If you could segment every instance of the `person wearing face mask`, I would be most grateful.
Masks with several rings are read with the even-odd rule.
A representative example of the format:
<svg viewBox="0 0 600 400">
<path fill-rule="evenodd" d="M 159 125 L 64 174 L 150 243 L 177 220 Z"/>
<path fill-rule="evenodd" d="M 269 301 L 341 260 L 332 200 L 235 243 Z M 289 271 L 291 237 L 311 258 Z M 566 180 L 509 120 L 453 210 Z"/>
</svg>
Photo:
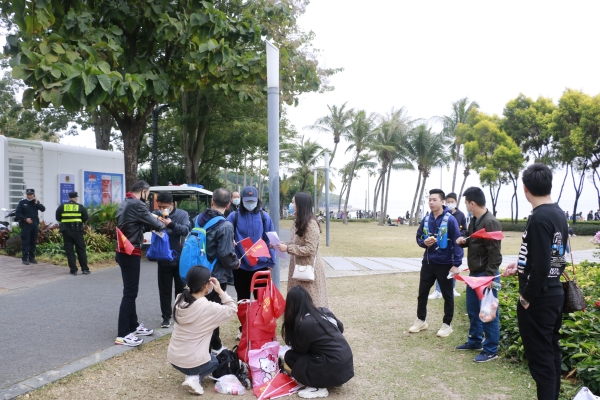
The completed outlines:
<svg viewBox="0 0 600 400">
<path fill-rule="evenodd" d="M 157 197 L 157 201 L 159 220 L 166 225 L 166 231 L 169 236 L 169 242 L 171 250 L 177 251 L 177 257 L 171 261 L 158 261 L 158 285 L 160 304 L 163 321 L 161 325 L 162 328 L 168 328 L 171 323 L 171 317 L 172 311 L 171 307 L 172 291 L 173 285 L 175 288 L 175 297 L 182 293 L 184 284 L 179 274 L 179 257 L 182 249 L 182 245 L 186 238 L 190 230 L 190 224 L 189 215 L 186 211 L 176 208 L 174 202 L 172 194 L 168 193 L 159 193 Z"/>
<path fill-rule="evenodd" d="M 271 219 L 268 214 L 261 209 L 262 205 L 261 201 L 258 197 L 258 190 L 253 186 L 246 186 L 241 193 L 241 204 L 239 210 L 230 214 L 227 219 L 234 225 L 234 239 L 236 243 L 235 250 L 238 258 L 242 258 L 240 268 L 233 271 L 235 287 L 238 301 L 250 298 L 250 284 L 255 272 L 270 269 L 275 265 L 276 255 L 274 249 L 269 248 L 271 258 L 264 257 L 252 258 L 244 255 L 246 251 L 239 242 L 246 238 L 250 238 L 253 244 L 262 238 L 269 247 L 270 244 L 266 232 L 274 231 L 274 227 Z"/>
<path fill-rule="evenodd" d="M 452 212 L 452 216 L 454 216 L 458 223 L 461 236 L 465 236 L 467 231 L 467 225 L 465 215 L 458 208 L 457 196 L 453 191 L 446 196 L 446 207 Z M 429 295 L 428 299 L 435 299 L 442 298 L 439 282 L 436 281 L 436 288 L 433 293 Z M 453 280 L 453 291 L 454 297 L 459 297 L 462 295 L 455 290 L 456 280 Z"/>
<path fill-rule="evenodd" d="M 16 219 L 19 223 L 21 227 L 21 231 L 20 236 L 22 240 L 22 262 L 24 265 L 37 264 L 35 259 L 36 245 L 38 234 L 39 218 L 38 211 L 44 212 L 46 208 L 36 198 L 34 189 L 26 189 L 26 199 L 22 199 L 18 204 L 16 211 Z"/>
<path fill-rule="evenodd" d="M 239 192 L 235 191 L 231 193 L 231 202 L 223 214 L 226 219 L 231 213 L 232 213 L 239 210 L 239 206 L 241 201 L 240 194 Z"/>
<path fill-rule="evenodd" d="M 136 335 L 148 336 L 152 334 L 153 330 L 145 328 L 142 323 L 138 323 L 136 308 L 136 302 L 139 286 L 141 251 L 144 230 L 147 228 L 159 231 L 165 229 L 166 223 L 159 220 L 157 216 L 151 213 L 145 203 L 150 191 L 150 185 L 144 181 L 138 181 L 133 184 L 130 192 L 126 193 L 125 199 L 120 204 L 116 212 L 117 226 L 134 248 L 132 253 L 128 254 L 124 248 L 117 243 L 116 254 L 116 260 L 120 267 L 123 283 L 123 295 L 119 310 L 118 327 L 118 334 L 114 344 L 130 346 L 139 346 L 144 341 Z"/>
</svg>

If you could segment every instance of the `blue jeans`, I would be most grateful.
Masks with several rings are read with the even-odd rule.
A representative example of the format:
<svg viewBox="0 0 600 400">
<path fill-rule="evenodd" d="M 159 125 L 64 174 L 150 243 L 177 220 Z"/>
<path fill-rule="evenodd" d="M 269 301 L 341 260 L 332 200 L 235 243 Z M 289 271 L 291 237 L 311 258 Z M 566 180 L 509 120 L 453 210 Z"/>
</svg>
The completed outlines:
<svg viewBox="0 0 600 400">
<path fill-rule="evenodd" d="M 172 364 L 173 367 L 186 375 L 186 376 L 199 375 L 199 381 L 202 382 L 202 380 L 216 370 L 219 364 L 219 363 L 215 356 L 211 354 L 211 360 L 206 363 L 194 368 L 183 368 L 179 367 L 174 364 Z"/>
<path fill-rule="evenodd" d="M 498 350 L 498 344 L 500 335 L 499 328 L 499 307 L 496 312 L 496 318 L 492 321 L 485 323 L 479 318 L 480 308 L 480 301 L 475 291 L 467 285 L 466 294 L 466 304 L 468 315 L 470 321 L 468 345 L 477 346 L 481 345 L 482 341 L 482 334 L 485 334 L 485 341 L 483 344 L 483 351 L 492 354 L 496 354 Z M 486 276 L 485 273 L 477 273 L 475 274 L 470 274 L 470 276 Z M 494 296 L 497 297 L 497 290 L 493 289 Z M 500 277 L 494 279 L 495 283 L 500 281 Z"/>
<path fill-rule="evenodd" d="M 441 293 L 441 291 L 440 286 L 438 281 L 436 279 L 436 288 L 435 290 Z M 453 280 L 453 288 L 454 290 L 456 285 L 456 281 L 455 279 L 451 279 Z"/>
</svg>

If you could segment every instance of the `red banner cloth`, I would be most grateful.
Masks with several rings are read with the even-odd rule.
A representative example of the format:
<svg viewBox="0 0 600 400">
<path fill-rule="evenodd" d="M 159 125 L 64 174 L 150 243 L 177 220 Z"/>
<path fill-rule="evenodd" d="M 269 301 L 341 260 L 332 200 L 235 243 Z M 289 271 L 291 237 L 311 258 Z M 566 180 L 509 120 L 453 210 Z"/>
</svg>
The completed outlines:
<svg viewBox="0 0 600 400">
<path fill-rule="evenodd" d="M 477 277 L 456 275 L 454 277 L 455 279 L 463 281 L 477 293 L 479 299 L 481 300 L 484 294 L 483 292 L 486 287 L 497 277 L 493 276 L 485 276 Z"/>
<path fill-rule="evenodd" d="M 486 239 L 491 240 L 502 240 L 504 237 L 502 231 L 499 231 L 487 232 L 485 228 L 483 228 L 479 230 L 470 235 L 470 238 Z"/>
</svg>

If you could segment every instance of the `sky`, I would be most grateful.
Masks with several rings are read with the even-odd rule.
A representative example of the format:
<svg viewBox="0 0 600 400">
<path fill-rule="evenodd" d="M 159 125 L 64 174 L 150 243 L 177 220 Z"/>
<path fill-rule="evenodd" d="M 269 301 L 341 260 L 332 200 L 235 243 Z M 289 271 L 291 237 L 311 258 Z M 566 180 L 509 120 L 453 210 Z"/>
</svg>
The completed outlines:
<svg viewBox="0 0 600 400">
<path fill-rule="evenodd" d="M 394 108 L 407 107 L 409 116 L 425 119 L 450 113 L 452 102 L 464 97 L 477 101 L 482 111 L 491 114 L 501 114 L 505 103 L 522 93 L 535 99 L 539 96 L 550 97 L 556 102 L 566 88 L 578 89 L 592 95 L 600 93 L 598 70 L 600 55 L 596 49 L 597 17 L 600 13 L 600 1 L 465 1 L 418 1 L 372 0 L 368 2 L 352 0 L 313 0 L 299 21 L 301 27 L 316 34 L 314 45 L 320 50 L 320 61 L 324 66 L 345 69 L 330 79 L 335 90 L 325 94 L 302 94 L 299 106 L 287 110 L 288 117 L 301 134 L 316 140 L 324 147 L 333 149 L 333 138 L 302 129 L 328 113 L 327 105 L 340 105 L 347 101 L 350 107 L 383 114 Z M 410 210 L 417 182 L 417 173 L 393 171 L 387 212 L 394 218 Z M 349 203 L 356 208 L 364 208 L 367 193 L 372 204 L 374 177 L 367 183 L 367 174 L 361 171 L 352 185 Z M 425 189 L 438 187 L 449 193 L 452 183 L 451 171 L 434 169 Z M 599 208 L 595 189 L 591 181 L 586 178 L 578 212 Z M 510 217 L 511 186 L 504 186 L 499 194 L 498 217 Z M 570 176 L 559 204 L 563 209 L 572 211 L 575 194 Z M 93 134 L 88 132 L 76 137 L 66 137 L 61 141 L 66 144 L 93 147 Z M 332 167 L 340 167 L 351 159 L 351 153 L 343 154 L 347 144 L 342 140 Z M 519 215 L 522 219 L 532 210 L 519 187 Z M 558 170 L 555 174 L 553 198 L 557 199 L 565 172 Z M 465 187 L 480 185 L 477 174 L 471 173 Z M 457 187 L 461 182 L 462 170 L 458 170 Z M 340 180 L 333 176 L 332 181 L 340 189 Z M 492 200 L 485 188 L 489 207 Z"/>
</svg>

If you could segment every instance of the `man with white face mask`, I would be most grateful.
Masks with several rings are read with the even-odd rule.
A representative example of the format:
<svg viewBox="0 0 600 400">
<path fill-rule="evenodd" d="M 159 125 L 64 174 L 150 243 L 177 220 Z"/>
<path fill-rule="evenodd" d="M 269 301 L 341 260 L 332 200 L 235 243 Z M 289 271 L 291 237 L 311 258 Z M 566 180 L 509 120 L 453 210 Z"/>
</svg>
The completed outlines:
<svg viewBox="0 0 600 400">
<path fill-rule="evenodd" d="M 224 213 L 224 217 L 226 218 L 232 213 L 239 210 L 239 206 L 241 201 L 240 194 L 239 192 L 235 191 L 231 193 L 231 203 Z"/>
</svg>

